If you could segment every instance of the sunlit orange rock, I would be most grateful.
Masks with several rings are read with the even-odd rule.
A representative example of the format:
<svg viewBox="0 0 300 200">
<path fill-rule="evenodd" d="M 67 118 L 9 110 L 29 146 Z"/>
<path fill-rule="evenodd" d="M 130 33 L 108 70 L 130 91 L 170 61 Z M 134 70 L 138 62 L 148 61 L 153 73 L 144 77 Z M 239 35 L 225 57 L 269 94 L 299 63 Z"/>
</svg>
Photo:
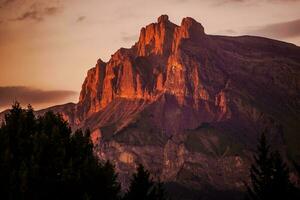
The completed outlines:
<svg viewBox="0 0 300 200">
<path fill-rule="evenodd" d="M 132 48 L 128 49 L 121 48 L 116 53 L 112 55 L 111 59 L 106 63 L 99 60 L 96 66 L 89 71 L 86 79 L 83 85 L 79 101 L 78 110 L 82 116 L 90 116 L 91 114 L 99 111 L 109 104 L 114 98 L 120 98 L 154 100 L 164 92 L 167 92 L 175 95 L 181 104 L 183 104 L 186 96 L 192 96 L 197 102 L 200 97 L 207 98 L 209 95 L 205 89 L 201 86 L 198 73 L 199 69 L 199 63 L 181 52 L 181 47 L 187 38 L 191 38 L 196 40 L 200 37 L 205 36 L 204 29 L 201 24 L 190 18 L 184 18 L 180 27 L 170 22 L 167 15 L 163 15 L 158 18 L 157 23 L 153 23 L 141 29 L 139 40 Z M 194 86 L 189 87 L 190 83 Z M 193 73 L 193 75 L 188 74 Z"/>
</svg>

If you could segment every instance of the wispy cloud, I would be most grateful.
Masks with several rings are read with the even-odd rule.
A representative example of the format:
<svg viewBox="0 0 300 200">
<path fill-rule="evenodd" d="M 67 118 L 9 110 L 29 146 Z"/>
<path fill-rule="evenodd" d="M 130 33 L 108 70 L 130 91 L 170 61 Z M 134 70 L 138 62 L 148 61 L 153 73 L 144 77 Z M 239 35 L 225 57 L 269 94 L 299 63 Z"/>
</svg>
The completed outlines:
<svg viewBox="0 0 300 200">
<path fill-rule="evenodd" d="M 22 21 L 24 20 L 31 19 L 36 21 L 40 21 L 44 18 L 40 15 L 40 13 L 36 11 L 28 11 L 22 14 L 22 15 L 18 17 L 13 19 L 14 20 Z"/>
<path fill-rule="evenodd" d="M 300 2 L 300 0 L 215 0 L 214 4 L 212 5 L 219 6 L 227 4 L 236 4 L 257 5 L 263 3 L 277 3 L 284 4 L 289 3 Z"/>
<path fill-rule="evenodd" d="M 225 29 L 221 30 L 218 31 L 218 32 L 212 34 L 219 34 L 232 35 L 236 35 L 238 32 L 232 29 Z"/>
<path fill-rule="evenodd" d="M 0 87 L 0 107 L 5 108 L 5 107 L 9 107 L 12 103 L 14 101 L 18 101 L 25 105 L 26 104 L 38 105 L 45 104 L 52 104 L 61 103 L 67 99 L 74 96 L 75 95 L 77 95 L 77 92 L 68 90 L 42 90 L 34 88 L 21 86 L 9 86 L 5 87 Z"/>
<path fill-rule="evenodd" d="M 300 1 L 300 0 L 219 0 L 220 2 L 229 3 L 240 3 L 255 2 L 269 2 L 276 3 L 274 2 L 283 3 L 292 2 L 296 2 Z"/>
<path fill-rule="evenodd" d="M 296 20 L 278 23 L 270 24 L 263 26 L 248 28 L 249 29 L 245 30 L 245 33 L 255 35 L 270 37 L 279 39 L 283 39 L 296 37 L 300 36 L 300 19 L 296 19 Z"/>
<path fill-rule="evenodd" d="M 86 18 L 86 16 L 79 16 L 76 21 L 77 22 L 81 22 L 85 20 Z"/>
<path fill-rule="evenodd" d="M 44 18 L 48 16 L 52 16 L 60 12 L 61 10 L 61 8 L 59 7 L 53 7 L 52 5 L 52 7 L 38 8 L 33 7 L 29 10 L 25 12 L 18 17 L 13 19 L 14 20 L 22 21 L 25 20 L 29 20 L 40 21 L 44 20 Z"/>
<path fill-rule="evenodd" d="M 228 29 L 224 30 L 225 33 L 230 34 L 236 34 L 237 32 L 235 30 L 231 29 Z"/>
<path fill-rule="evenodd" d="M 43 1 L 39 0 L 0 0 L 0 12 L 2 15 L 0 14 L 1 20 L 6 21 L 19 21 L 28 20 L 41 21 L 45 19 L 47 17 L 52 16 L 57 14 L 63 10 L 63 4 L 60 2 L 62 1 L 54 0 Z"/>
<path fill-rule="evenodd" d="M 129 42 L 136 41 L 138 39 L 138 35 L 134 34 L 135 35 L 129 35 L 126 33 L 122 32 L 121 34 L 122 34 L 121 38 L 123 42 Z"/>
<path fill-rule="evenodd" d="M 10 4 L 15 2 L 17 0 L 0 0 L 0 8 L 4 7 Z"/>
<path fill-rule="evenodd" d="M 61 11 L 62 8 L 61 7 L 57 7 L 54 6 L 50 7 L 46 7 L 44 10 L 44 14 L 47 15 L 54 15 Z"/>
</svg>

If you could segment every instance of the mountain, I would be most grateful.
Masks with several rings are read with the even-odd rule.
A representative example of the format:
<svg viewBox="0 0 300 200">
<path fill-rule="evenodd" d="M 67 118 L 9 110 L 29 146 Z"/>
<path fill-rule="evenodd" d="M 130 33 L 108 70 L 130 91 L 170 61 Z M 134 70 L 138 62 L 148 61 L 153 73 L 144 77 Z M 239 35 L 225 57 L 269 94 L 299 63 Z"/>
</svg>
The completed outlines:
<svg viewBox="0 0 300 200">
<path fill-rule="evenodd" d="M 190 190 L 215 191 L 242 191 L 247 180 L 251 153 L 255 147 L 258 136 L 263 130 L 268 130 L 267 136 L 270 142 L 290 159 L 300 160 L 300 47 L 292 44 L 260 37 L 248 36 L 231 37 L 225 36 L 207 35 L 202 25 L 190 17 L 184 18 L 179 26 L 169 21 L 168 16 L 162 14 L 157 21 L 141 29 L 139 39 L 131 48 L 121 48 L 106 62 L 99 59 L 94 67 L 89 70 L 83 84 L 78 103 L 57 106 L 37 112 L 40 114 L 48 110 L 62 113 L 73 128 L 91 129 L 96 154 L 101 158 L 112 160 L 116 165 L 120 179 L 126 186 L 128 175 L 132 173 L 137 163 L 141 163 L 154 174 L 170 184 L 174 191 L 178 188 L 185 188 L 188 194 Z"/>
</svg>

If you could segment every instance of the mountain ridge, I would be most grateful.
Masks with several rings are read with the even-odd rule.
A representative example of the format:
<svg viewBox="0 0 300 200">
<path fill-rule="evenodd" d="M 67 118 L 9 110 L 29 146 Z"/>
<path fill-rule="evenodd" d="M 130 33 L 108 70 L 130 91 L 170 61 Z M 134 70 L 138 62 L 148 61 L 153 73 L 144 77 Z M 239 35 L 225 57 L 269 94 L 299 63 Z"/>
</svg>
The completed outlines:
<svg viewBox="0 0 300 200">
<path fill-rule="evenodd" d="M 114 162 L 119 173 L 120 179 L 125 186 L 128 181 L 129 174 L 133 172 L 137 163 L 141 163 L 154 174 L 161 177 L 163 181 L 172 182 L 199 190 L 208 185 L 218 190 L 244 190 L 244 181 L 248 181 L 248 168 L 258 135 L 264 130 L 268 130 L 267 136 L 274 147 L 278 148 L 286 157 L 300 160 L 299 140 L 300 120 L 300 47 L 279 41 L 253 36 L 238 36 L 234 37 L 206 35 L 203 26 L 192 18 L 184 18 L 179 26 L 170 22 L 167 15 L 161 15 L 157 21 L 141 29 L 138 42 L 128 49 L 121 48 L 115 52 L 107 63 L 99 59 L 94 67 L 89 70 L 83 84 L 78 103 L 63 105 L 36 112 L 40 114 L 48 110 L 60 112 L 73 128 L 89 128 L 92 132 L 91 136 L 95 146 L 95 152 L 102 159 L 108 159 Z"/>
</svg>

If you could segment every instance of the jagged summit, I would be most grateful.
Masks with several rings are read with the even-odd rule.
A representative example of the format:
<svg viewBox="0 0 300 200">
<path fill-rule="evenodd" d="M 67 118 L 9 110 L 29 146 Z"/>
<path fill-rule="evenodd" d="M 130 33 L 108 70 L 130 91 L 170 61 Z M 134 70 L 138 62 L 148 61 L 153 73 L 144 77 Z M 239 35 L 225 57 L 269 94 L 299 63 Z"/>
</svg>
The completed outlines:
<svg viewBox="0 0 300 200">
<path fill-rule="evenodd" d="M 201 98 L 206 91 L 204 90 L 200 92 L 198 88 L 200 83 L 199 77 L 195 76 L 193 81 L 196 81 L 191 88 L 188 82 L 186 73 L 192 72 L 198 75 L 197 65 L 191 66 L 185 62 L 191 62 L 186 60 L 182 60 L 182 55 L 183 49 L 186 49 L 186 41 L 191 41 L 196 42 L 202 39 L 205 34 L 202 25 L 189 17 L 183 19 L 180 27 L 170 22 L 167 15 L 163 15 L 158 18 L 157 23 L 152 23 L 141 29 L 139 40 L 131 49 L 121 49 L 117 51 L 107 63 L 99 60 L 95 69 L 89 72 L 81 93 L 79 105 L 78 110 L 82 111 L 82 116 L 88 116 L 93 113 L 102 109 L 115 98 L 122 97 L 133 99 L 137 99 L 151 100 L 155 99 L 164 92 L 168 92 L 174 94 L 183 103 L 184 96 L 194 96 L 194 100 Z M 97 88 L 97 90 L 91 89 L 86 93 L 87 84 L 92 88 Z M 154 67 L 149 63 L 155 63 Z"/>
<path fill-rule="evenodd" d="M 162 16 L 158 17 L 157 22 L 160 23 L 166 23 L 170 22 L 169 19 L 168 15 L 160 15 Z"/>
<path fill-rule="evenodd" d="M 184 17 L 181 23 L 181 29 L 186 32 L 188 36 L 192 36 L 194 35 L 195 37 L 203 35 L 205 35 L 204 28 L 201 24 L 192 18 L 190 17 L 186 17 L 185 19 Z"/>
<path fill-rule="evenodd" d="M 181 25 L 179 26 L 170 22 L 167 15 L 163 15 L 158 18 L 158 23 L 153 23 L 141 29 L 141 31 L 138 43 L 138 55 L 148 55 L 153 52 L 157 54 L 164 54 L 169 52 L 172 50 L 176 52 L 177 46 L 181 39 L 185 38 L 189 38 L 193 37 L 195 40 L 201 36 L 205 35 L 203 26 L 195 20 L 193 18 L 187 17 L 183 19 Z"/>
<path fill-rule="evenodd" d="M 148 55 L 152 53 L 157 54 L 166 54 L 169 50 L 170 52 L 172 38 L 174 37 L 174 32 L 176 25 L 169 21 L 167 15 L 163 15 L 158 18 L 157 23 L 152 23 L 142 28 L 140 34 L 138 44 L 137 42 L 138 53 L 136 53 L 140 56 L 143 56 Z"/>
<path fill-rule="evenodd" d="M 97 65 L 105 65 L 106 64 L 100 57 L 97 61 Z"/>
</svg>

